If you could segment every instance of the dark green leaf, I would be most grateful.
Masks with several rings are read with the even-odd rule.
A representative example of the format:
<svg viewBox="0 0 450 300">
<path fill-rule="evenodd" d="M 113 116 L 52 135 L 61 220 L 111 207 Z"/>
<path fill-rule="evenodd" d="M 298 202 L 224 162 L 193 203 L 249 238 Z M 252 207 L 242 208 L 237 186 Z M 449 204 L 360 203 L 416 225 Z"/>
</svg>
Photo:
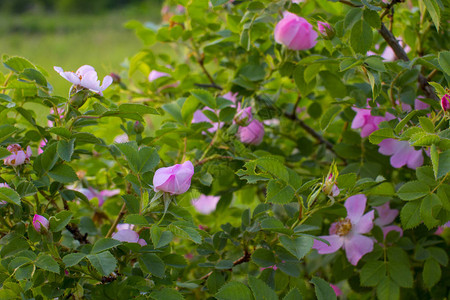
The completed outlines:
<svg viewBox="0 0 450 300">
<path fill-rule="evenodd" d="M 106 250 L 110 249 L 117 246 L 121 244 L 121 242 L 117 240 L 109 238 L 102 238 L 95 242 L 95 243 L 91 250 L 91 253 L 94 254 L 99 253 Z"/>
<path fill-rule="evenodd" d="M 87 255 L 88 259 L 98 272 L 100 272 L 103 276 L 107 276 L 115 270 L 117 263 L 117 261 L 112 254 L 108 251 L 106 251 L 96 254 L 91 254 Z"/>
<path fill-rule="evenodd" d="M 49 176 L 56 181 L 63 183 L 70 183 L 78 180 L 78 178 L 75 172 L 72 167 L 69 166 L 64 164 L 61 164 L 54 168 L 49 172 L 48 173 Z"/>
<path fill-rule="evenodd" d="M 314 284 L 315 286 L 315 290 L 316 296 L 318 300 L 330 300 L 337 299 L 336 295 L 329 283 L 322 279 L 317 277 L 313 277 L 310 282 Z"/>
<path fill-rule="evenodd" d="M 248 278 L 248 283 L 252 291 L 255 298 L 255 299 L 268 300 L 276 300 L 279 298 L 278 297 L 274 290 L 271 289 L 265 282 L 260 279 L 257 278 L 250 275 Z"/>
<path fill-rule="evenodd" d="M 142 270 L 147 273 L 151 273 L 151 274 L 161 278 L 164 277 L 165 271 L 165 266 L 163 261 L 156 254 L 148 253 L 143 253 L 139 259 L 139 262 Z"/>
<path fill-rule="evenodd" d="M 58 263 L 49 255 L 47 254 L 42 254 L 44 255 L 39 256 L 35 263 L 36 266 L 42 269 L 58 274 L 60 270 L 59 267 Z"/>
<path fill-rule="evenodd" d="M 231 281 L 222 286 L 222 288 L 215 295 L 215 297 L 219 300 L 253 300 L 253 298 L 252 294 L 250 290 L 247 286 L 242 283 L 235 281 Z"/>
</svg>

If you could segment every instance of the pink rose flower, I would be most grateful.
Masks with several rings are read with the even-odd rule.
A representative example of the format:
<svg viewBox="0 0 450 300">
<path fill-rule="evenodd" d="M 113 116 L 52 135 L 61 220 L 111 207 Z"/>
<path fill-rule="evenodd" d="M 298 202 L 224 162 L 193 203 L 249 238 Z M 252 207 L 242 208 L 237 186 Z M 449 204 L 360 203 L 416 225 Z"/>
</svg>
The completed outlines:
<svg viewBox="0 0 450 300">
<path fill-rule="evenodd" d="M 105 190 L 99 191 L 91 187 L 86 188 L 88 189 L 82 188 L 78 190 L 85 195 L 88 199 L 88 200 L 92 200 L 93 198 L 97 198 L 99 207 L 103 205 L 107 198 L 114 196 L 120 193 L 120 189 L 109 190 Z"/>
<path fill-rule="evenodd" d="M 399 232 L 401 237 L 403 234 L 403 230 L 398 226 L 394 225 L 390 225 L 394 220 L 397 216 L 399 212 L 395 209 L 390 209 L 389 202 L 387 202 L 381 206 L 375 207 L 378 213 L 379 216 L 373 223 L 377 225 L 382 229 L 384 238 L 385 240 L 387 235 L 390 231 L 395 231 Z"/>
<path fill-rule="evenodd" d="M 450 106 L 450 96 L 449 94 L 445 94 L 441 99 L 441 106 L 444 112 L 447 112 L 445 111 L 449 110 Z"/>
<path fill-rule="evenodd" d="M 122 242 L 134 243 L 138 243 L 142 246 L 148 245 L 144 239 L 140 239 L 138 233 L 130 229 L 122 229 L 112 234 L 111 238 Z"/>
<path fill-rule="evenodd" d="M 49 221 L 44 217 L 40 215 L 36 214 L 35 214 L 32 222 L 33 226 L 37 232 L 41 232 L 42 228 L 45 228 L 45 230 L 48 230 L 49 226 Z"/>
<path fill-rule="evenodd" d="M 155 192 L 161 191 L 163 192 L 167 192 L 171 194 L 182 194 L 186 192 L 190 187 L 191 183 L 191 179 L 194 173 L 194 165 L 189 161 L 184 162 L 186 163 L 181 164 L 177 164 L 173 166 L 169 167 L 161 168 L 156 171 L 154 175 L 153 182 Z"/>
<path fill-rule="evenodd" d="M 46 140 L 41 140 L 38 147 L 37 151 L 38 155 L 43 153 L 44 151 L 43 149 L 46 145 Z"/>
<path fill-rule="evenodd" d="M 379 143 L 379 152 L 384 155 L 391 156 L 390 161 L 392 167 L 396 168 L 400 168 L 406 165 L 413 170 L 423 165 L 424 159 L 422 154 L 422 150 L 415 150 L 414 147 L 410 146 L 408 141 L 401 141 L 393 139 L 388 138 Z"/>
<path fill-rule="evenodd" d="M 358 261 L 366 254 L 372 252 L 374 243 L 372 239 L 361 234 L 369 233 L 373 226 L 374 210 L 364 214 L 367 198 L 363 193 L 349 197 L 346 201 L 344 205 L 347 211 L 347 216 L 346 218 L 332 224 L 329 230 L 330 236 L 320 236 L 321 239 L 327 240 L 330 244 L 330 246 L 323 242 L 318 240 L 314 240 L 313 249 L 317 249 L 319 254 L 328 254 L 333 253 L 341 248 L 345 249 L 346 255 L 349 262 L 353 265 L 357 265 Z"/>
<path fill-rule="evenodd" d="M 371 115 L 371 109 L 361 108 L 351 108 L 356 112 L 356 116 L 354 118 L 352 122 L 351 128 L 354 129 L 361 128 L 361 137 L 366 137 L 375 131 L 379 129 L 379 124 L 383 121 L 388 121 L 396 118 L 391 114 L 387 112 L 385 117 L 379 116 L 375 116 Z"/>
<path fill-rule="evenodd" d="M 83 65 L 75 72 L 66 72 L 60 67 L 54 66 L 54 70 L 60 74 L 64 78 L 73 84 L 74 86 L 83 88 L 88 89 L 103 96 L 102 92 L 111 85 L 113 81 L 112 77 L 108 75 L 103 78 L 103 82 L 100 86 L 100 80 L 99 82 L 97 73 L 93 67 L 89 65 Z"/>
<path fill-rule="evenodd" d="M 218 196 L 213 196 L 201 195 L 199 198 L 195 199 L 194 198 L 191 202 L 194 207 L 199 213 L 207 215 L 208 214 L 212 213 L 216 208 L 218 201 L 219 203 L 220 197 Z"/>
<path fill-rule="evenodd" d="M 221 97 L 230 101 L 231 101 L 236 104 L 238 93 L 235 93 L 229 92 L 224 95 Z"/>
<path fill-rule="evenodd" d="M 341 289 L 337 286 L 333 284 L 330 284 L 331 287 L 334 291 L 337 297 L 341 296 L 342 294 L 342 293 Z"/>
<path fill-rule="evenodd" d="M 118 231 L 128 229 L 132 230 L 134 227 L 134 225 L 133 224 L 121 223 L 122 224 L 118 224 L 116 227 L 116 228 Z"/>
<path fill-rule="evenodd" d="M 247 144 L 259 145 L 262 141 L 264 136 L 264 127 L 262 123 L 255 119 L 253 119 L 248 126 L 243 127 L 239 127 L 237 134 L 240 139 L 241 142 Z"/>
<path fill-rule="evenodd" d="M 284 45 L 288 48 L 294 50 L 306 50 L 311 48 L 315 46 L 317 41 L 318 34 L 313 30 L 313 26 L 309 23 L 303 18 L 291 13 L 286 12 L 283 19 L 279 21 L 275 28 L 274 34 L 276 42 Z"/>
<path fill-rule="evenodd" d="M 197 110 L 194 114 L 193 116 L 192 123 L 198 123 L 205 122 L 209 123 L 213 125 L 213 127 L 206 129 L 209 131 L 208 132 L 212 133 L 216 132 L 219 127 L 219 123 L 215 122 L 213 122 L 202 112 L 206 111 L 210 111 L 214 112 L 215 111 L 210 108 L 206 107 L 201 110 Z M 222 123 L 220 127 L 222 127 L 223 124 Z"/>
<path fill-rule="evenodd" d="M 32 151 L 29 145 L 26 150 L 26 151 L 23 150 L 19 144 L 12 144 L 7 147 L 8 152 L 9 150 L 12 154 L 4 159 L 4 164 L 7 165 L 12 166 L 16 166 L 21 165 L 30 161 L 30 157 L 32 156 Z"/>
</svg>

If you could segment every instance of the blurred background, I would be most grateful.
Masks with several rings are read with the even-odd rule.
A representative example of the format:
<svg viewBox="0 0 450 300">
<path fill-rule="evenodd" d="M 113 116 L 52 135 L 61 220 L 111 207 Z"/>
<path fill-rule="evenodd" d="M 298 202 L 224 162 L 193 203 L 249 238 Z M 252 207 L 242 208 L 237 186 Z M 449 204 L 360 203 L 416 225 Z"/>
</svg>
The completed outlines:
<svg viewBox="0 0 450 300">
<path fill-rule="evenodd" d="M 143 46 L 142 42 L 136 37 L 133 30 L 124 28 L 124 24 L 131 20 L 138 20 L 144 23 L 159 23 L 161 16 L 161 7 L 163 0 L 0 0 L 0 54 L 17 55 L 22 56 L 46 70 L 49 74 L 48 80 L 54 86 L 54 94 L 66 96 L 70 85 L 53 70 L 53 66 L 59 66 L 68 71 L 74 71 L 82 65 L 87 64 L 95 66 L 100 78 L 112 72 L 119 72 L 122 65 L 126 65 L 129 57 L 135 55 Z M 6 68 L 2 65 L 0 71 L 5 72 Z"/>
</svg>

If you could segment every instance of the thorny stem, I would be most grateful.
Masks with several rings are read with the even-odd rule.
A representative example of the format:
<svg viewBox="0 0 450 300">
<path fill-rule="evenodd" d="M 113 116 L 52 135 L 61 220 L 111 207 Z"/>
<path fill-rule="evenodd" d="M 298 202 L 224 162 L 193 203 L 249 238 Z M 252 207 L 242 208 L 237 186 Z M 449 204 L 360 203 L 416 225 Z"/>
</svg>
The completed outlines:
<svg viewBox="0 0 450 300">
<path fill-rule="evenodd" d="M 240 264 L 250 261 L 251 253 L 250 254 L 246 248 L 244 251 L 244 255 L 235 261 L 233 263 L 233 267 Z M 214 272 L 212 271 L 211 271 L 205 275 L 204 276 L 199 279 L 203 281 L 204 281 Z"/>
</svg>

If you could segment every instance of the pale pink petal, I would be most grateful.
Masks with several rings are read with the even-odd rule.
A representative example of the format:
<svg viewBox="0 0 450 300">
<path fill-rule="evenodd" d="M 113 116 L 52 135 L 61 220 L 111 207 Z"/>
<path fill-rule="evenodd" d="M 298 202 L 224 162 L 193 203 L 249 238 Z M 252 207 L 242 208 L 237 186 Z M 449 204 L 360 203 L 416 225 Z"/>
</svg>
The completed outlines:
<svg viewBox="0 0 450 300">
<path fill-rule="evenodd" d="M 103 78 L 103 81 L 101 87 L 100 85 L 101 91 L 103 91 L 111 85 L 113 81 L 113 78 L 110 76 L 108 75 Z"/>
<path fill-rule="evenodd" d="M 353 224 L 352 232 L 359 233 L 361 234 L 370 232 L 370 231 L 373 227 L 374 211 L 372 210 L 361 217 L 357 223 Z"/>
<path fill-rule="evenodd" d="M 78 75 L 83 77 L 87 74 L 86 73 L 94 71 L 95 73 L 95 71 L 94 67 L 93 67 L 89 65 L 84 65 L 82 66 L 76 71 L 76 75 Z"/>
<path fill-rule="evenodd" d="M 120 189 L 115 189 L 113 190 L 103 190 L 99 193 L 103 196 L 106 197 L 111 197 L 116 195 L 120 193 Z"/>
<path fill-rule="evenodd" d="M 396 231 L 400 233 L 400 237 L 401 236 L 403 235 L 403 231 L 399 226 L 395 225 L 389 225 L 391 226 L 386 226 L 382 228 L 384 238 L 385 240 L 387 236 L 390 231 Z"/>
<path fill-rule="evenodd" d="M 329 236 L 318 236 L 321 238 L 328 241 L 330 244 L 330 246 L 323 242 L 315 239 L 313 245 L 313 249 L 317 249 L 319 254 L 328 254 L 333 253 L 340 249 L 342 246 L 344 242 L 344 238 L 337 235 L 331 235 Z"/>
<path fill-rule="evenodd" d="M 347 199 L 344 205 L 346 207 L 347 211 L 347 217 L 351 220 L 352 224 L 356 224 L 362 216 L 364 212 L 366 205 L 367 197 L 363 194 L 358 194 L 353 196 L 352 196 Z"/>
<path fill-rule="evenodd" d="M 337 296 L 341 296 L 342 294 L 342 293 L 341 289 L 337 286 L 333 284 L 330 284 L 330 285 L 334 291 L 336 295 Z"/>
<path fill-rule="evenodd" d="M 407 166 L 412 169 L 416 169 L 418 167 L 422 166 L 424 161 L 423 155 L 421 150 L 415 150 L 413 149 L 415 148 L 411 147 L 408 157 L 407 162 Z"/>
<path fill-rule="evenodd" d="M 387 202 L 381 206 L 375 207 L 377 211 L 379 216 L 375 221 L 374 223 L 379 226 L 384 226 L 388 224 L 392 223 L 397 216 L 399 212 L 395 209 L 390 209 L 389 202 Z"/>
<path fill-rule="evenodd" d="M 146 246 L 147 244 L 147 242 L 143 239 L 139 239 L 137 242 L 138 244 L 142 246 Z"/>
<path fill-rule="evenodd" d="M 365 254 L 370 253 L 373 249 L 374 241 L 370 238 L 359 234 L 355 234 L 348 238 L 344 240 L 344 248 L 346 252 L 347 259 L 351 264 L 356 266 L 358 262 Z"/>
<path fill-rule="evenodd" d="M 215 210 L 218 202 L 219 202 L 220 198 L 219 196 L 211 196 L 201 195 L 200 197 L 191 201 L 192 204 L 199 213 L 204 214 L 209 214 Z"/>
<path fill-rule="evenodd" d="M 378 130 L 378 126 L 372 123 L 368 123 L 362 128 L 361 133 L 361 137 L 363 137 L 363 138 L 368 136 L 375 131 Z"/>
<path fill-rule="evenodd" d="M 397 140 L 389 138 L 388 138 L 379 143 L 379 153 L 383 154 L 384 155 L 392 155 L 396 152 Z"/>
<path fill-rule="evenodd" d="M 137 243 L 139 239 L 139 234 L 136 232 L 132 230 L 128 229 L 123 229 L 125 230 L 120 230 L 117 232 L 112 234 L 112 238 L 119 241 L 133 243 Z"/>
</svg>

